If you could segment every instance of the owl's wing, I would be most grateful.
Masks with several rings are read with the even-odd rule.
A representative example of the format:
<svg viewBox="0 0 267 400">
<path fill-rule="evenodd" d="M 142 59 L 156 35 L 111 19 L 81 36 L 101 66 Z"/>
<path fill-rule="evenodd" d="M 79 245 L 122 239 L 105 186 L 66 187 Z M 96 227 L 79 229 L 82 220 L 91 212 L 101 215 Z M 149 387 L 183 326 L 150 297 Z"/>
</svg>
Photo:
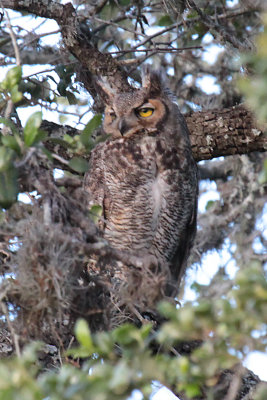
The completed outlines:
<svg viewBox="0 0 267 400">
<path fill-rule="evenodd" d="M 85 174 L 84 181 L 84 188 L 88 195 L 88 207 L 90 211 L 94 206 L 99 206 L 103 209 L 101 215 L 97 214 L 100 218 L 98 222 L 99 228 L 104 231 L 104 225 L 105 213 L 107 206 L 107 202 L 105 197 L 104 176 L 104 166 L 102 160 L 102 144 L 96 146 L 91 153 L 89 163 L 89 171 Z"/>
<path fill-rule="evenodd" d="M 174 289 L 178 287 L 186 266 L 186 262 L 193 244 L 196 231 L 197 200 L 198 192 L 198 185 L 197 168 L 194 160 L 188 151 L 180 152 L 165 150 L 161 152 L 162 156 L 157 157 L 158 175 L 155 181 L 159 183 L 158 191 L 162 200 L 157 220 L 157 225 L 154 236 L 152 250 L 154 254 L 160 259 L 162 263 L 167 263 L 169 268 Z M 176 290 L 169 289 L 170 294 Z M 166 142 L 166 149 L 168 145 Z"/>
<path fill-rule="evenodd" d="M 197 217 L 197 189 L 195 192 L 193 189 L 192 194 L 191 205 L 186 212 L 187 214 L 187 219 L 184 224 L 179 233 L 179 239 L 176 245 L 176 250 L 171 261 L 170 266 L 170 270 L 176 286 L 179 287 L 182 278 L 184 274 L 188 259 L 191 248 L 192 249 L 194 241 L 196 235 Z"/>
</svg>

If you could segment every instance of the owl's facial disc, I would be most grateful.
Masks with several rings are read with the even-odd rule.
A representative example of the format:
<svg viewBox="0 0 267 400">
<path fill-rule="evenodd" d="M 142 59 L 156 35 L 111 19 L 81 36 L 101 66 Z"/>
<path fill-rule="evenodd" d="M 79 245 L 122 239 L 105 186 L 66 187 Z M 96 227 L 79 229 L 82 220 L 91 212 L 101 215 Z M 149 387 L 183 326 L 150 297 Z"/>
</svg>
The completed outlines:
<svg viewBox="0 0 267 400">
<path fill-rule="evenodd" d="M 104 127 L 106 133 L 111 134 L 113 138 L 122 137 L 130 137 L 136 134 L 142 134 L 156 132 L 158 123 L 160 123 L 166 114 L 166 106 L 161 100 L 155 99 L 143 100 L 143 104 L 139 99 L 131 99 L 131 104 L 127 103 L 127 97 L 124 103 L 120 100 L 118 105 L 115 101 L 114 107 L 107 106 L 105 114 Z"/>
</svg>

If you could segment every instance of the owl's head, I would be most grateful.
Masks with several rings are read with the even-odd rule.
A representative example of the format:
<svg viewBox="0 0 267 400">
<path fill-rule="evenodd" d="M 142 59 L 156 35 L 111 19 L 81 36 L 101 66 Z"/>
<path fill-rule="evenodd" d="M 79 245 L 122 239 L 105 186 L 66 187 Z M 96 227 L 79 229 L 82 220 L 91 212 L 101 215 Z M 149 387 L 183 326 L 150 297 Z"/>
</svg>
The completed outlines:
<svg viewBox="0 0 267 400">
<path fill-rule="evenodd" d="M 100 94 L 106 105 L 105 112 L 105 117 L 103 125 L 106 134 L 110 134 L 114 138 L 124 137 L 128 138 L 138 134 L 151 134 L 160 131 L 174 111 L 177 122 L 177 105 L 173 103 L 173 99 L 165 85 L 163 80 L 161 74 L 151 70 L 147 67 L 143 69 L 142 78 L 142 87 L 137 89 L 129 86 L 129 91 L 125 91 L 121 92 L 118 88 L 113 89 L 108 84 L 103 81 L 98 82 L 101 92 Z"/>
</svg>

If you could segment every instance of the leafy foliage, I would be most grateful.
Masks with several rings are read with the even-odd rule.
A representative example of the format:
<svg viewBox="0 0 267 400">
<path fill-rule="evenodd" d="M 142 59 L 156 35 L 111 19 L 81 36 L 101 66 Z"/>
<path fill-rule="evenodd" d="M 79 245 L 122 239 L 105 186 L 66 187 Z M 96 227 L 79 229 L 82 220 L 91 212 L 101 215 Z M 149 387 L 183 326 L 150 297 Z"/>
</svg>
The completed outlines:
<svg viewBox="0 0 267 400">
<path fill-rule="evenodd" d="M 169 303 L 161 303 L 160 310 L 168 319 L 158 331 L 154 331 L 152 323 L 146 323 L 140 328 L 128 323 L 124 324 L 109 332 L 102 332 L 92 335 L 85 320 L 77 320 L 75 331 L 79 346 L 68 351 L 65 363 L 58 372 L 45 372 L 40 375 L 36 355 L 36 345 L 32 345 L 25 350 L 21 359 L 17 358 L 0 363 L 0 397 L 4 400 L 14 400 L 19 395 L 21 399 L 41 399 L 47 397 L 54 400 L 81 399 L 85 397 L 117 400 L 126 398 L 136 389 L 141 390 L 145 399 L 151 394 L 152 388 L 151 383 L 156 380 L 178 392 L 184 392 L 189 399 L 199 395 L 204 384 L 211 388 L 222 368 L 231 368 L 245 356 L 249 350 L 257 349 L 264 351 L 265 345 L 259 346 L 258 338 L 252 338 L 255 330 L 265 335 L 267 287 L 266 279 L 260 266 L 255 264 L 237 274 L 235 285 L 226 298 L 211 303 L 206 298 L 196 304 L 188 303 L 181 308 L 177 308 Z M 188 356 L 173 357 L 172 352 L 182 343 L 192 339 L 199 340 L 199 346 Z M 84 358 L 81 369 L 72 364 L 70 356 L 76 359 Z M 152 347 L 161 349 L 159 353 L 151 351 Z M 261 400 L 261 389 L 255 399 Z M 43 350 L 40 344 L 38 350 Z"/>
</svg>

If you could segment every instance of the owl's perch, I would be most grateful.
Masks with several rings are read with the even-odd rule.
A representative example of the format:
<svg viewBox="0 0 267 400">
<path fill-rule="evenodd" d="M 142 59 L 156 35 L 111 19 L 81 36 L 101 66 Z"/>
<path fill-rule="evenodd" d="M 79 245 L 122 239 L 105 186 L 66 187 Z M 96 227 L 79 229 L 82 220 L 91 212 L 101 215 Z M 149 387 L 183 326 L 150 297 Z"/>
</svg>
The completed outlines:
<svg viewBox="0 0 267 400">
<path fill-rule="evenodd" d="M 238 105 L 231 108 L 220 110 L 216 110 L 197 112 L 185 116 L 190 133 L 190 137 L 192 145 L 193 154 L 196 161 L 206 160 L 218 157 L 239 154 L 245 154 L 256 151 L 262 152 L 267 150 L 267 136 L 256 125 L 252 113 L 242 105 Z M 42 126 L 49 134 L 58 137 L 63 137 L 66 133 L 74 135 L 79 133 L 79 131 L 68 126 L 64 127 L 48 121 L 44 121 Z M 60 155 L 63 150 L 59 148 L 58 151 Z M 63 156 L 66 157 L 65 151 Z"/>
<path fill-rule="evenodd" d="M 197 161 L 211 159 L 217 157 L 238 154 L 244 154 L 256 151 L 265 151 L 267 148 L 267 138 L 263 131 L 257 127 L 252 113 L 242 105 L 232 107 L 221 110 L 216 110 L 197 112 L 186 116 L 186 119 L 190 133 L 190 135 L 194 157 Z"/>
</svg>

